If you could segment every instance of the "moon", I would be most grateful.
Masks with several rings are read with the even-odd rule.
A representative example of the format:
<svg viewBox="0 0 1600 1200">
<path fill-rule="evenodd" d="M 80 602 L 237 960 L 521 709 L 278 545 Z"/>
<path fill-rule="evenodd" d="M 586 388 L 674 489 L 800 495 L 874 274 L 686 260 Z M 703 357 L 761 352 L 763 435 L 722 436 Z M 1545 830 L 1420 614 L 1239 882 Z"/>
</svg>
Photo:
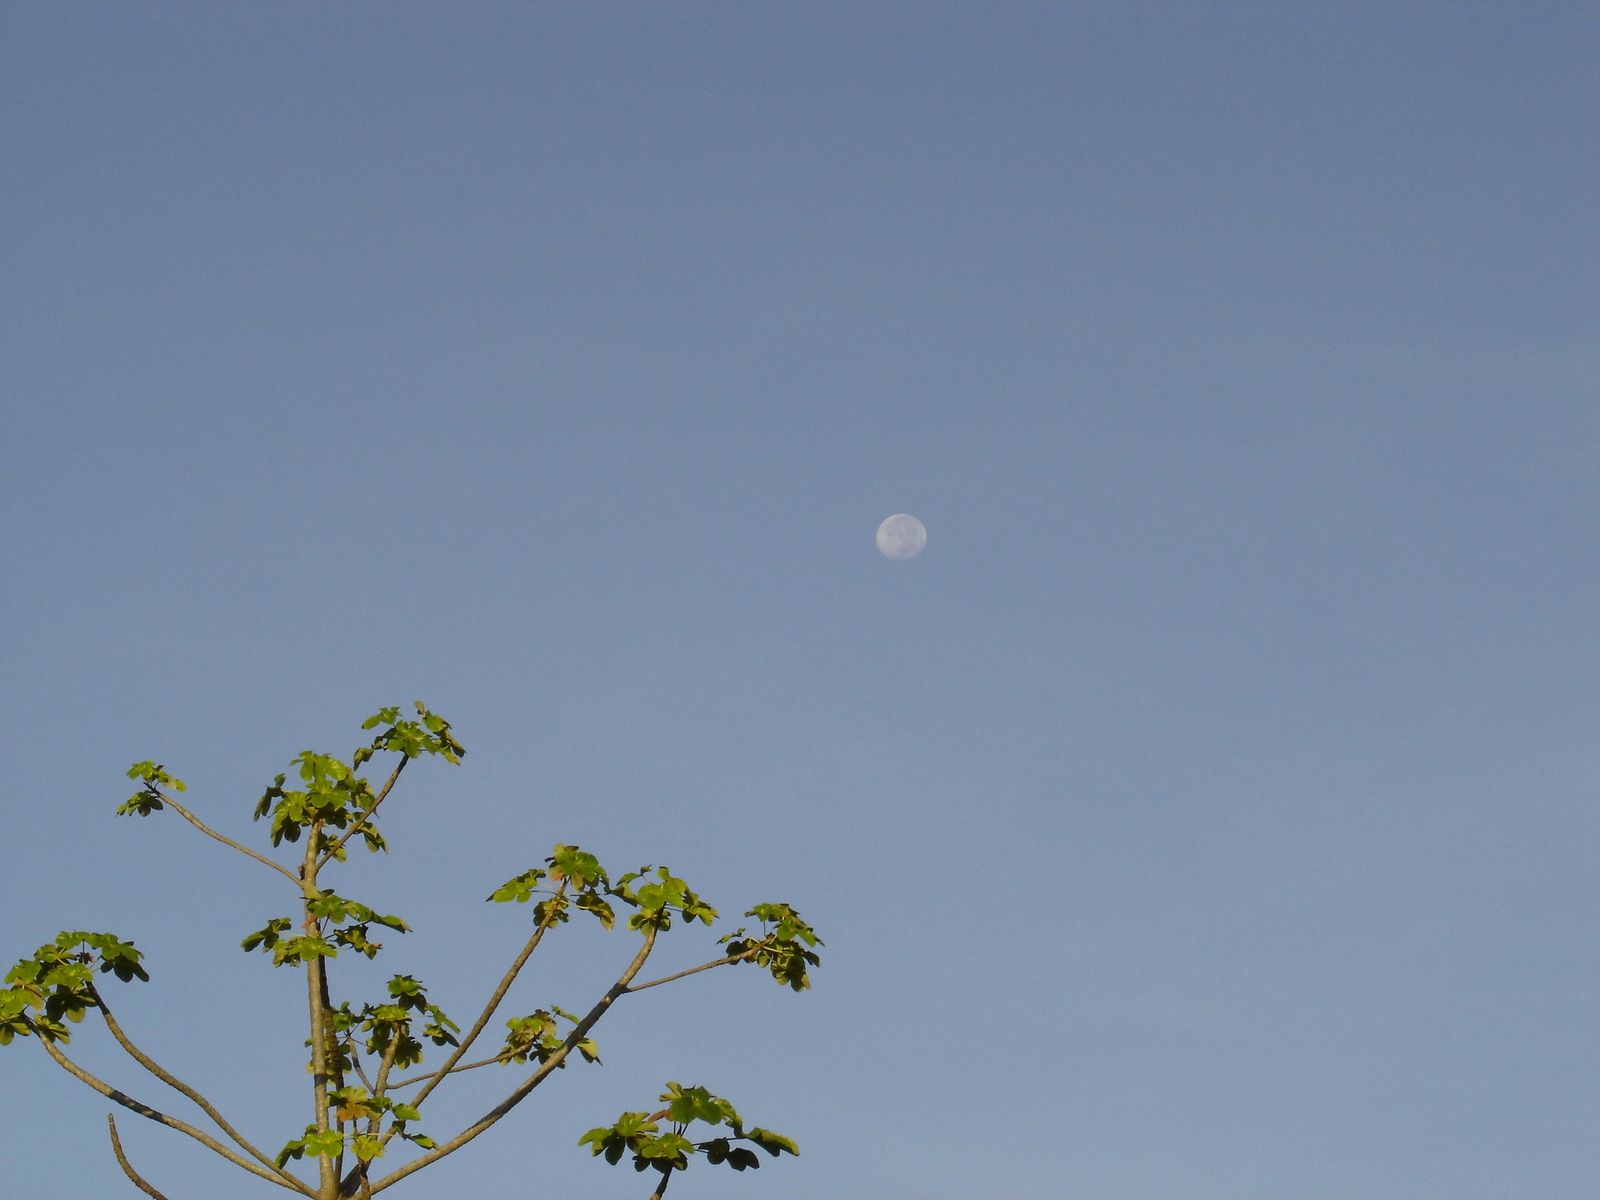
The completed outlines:
<svg viewBox="0 0 1600 1200">
<path fill-rule="evenodd" d="M 877 549 L 885 556 L 894 560 L 910 559 L 923 551 L 927 541 L 927 532 L 921 521 L 913 515 L 901 513 L 886 518 L 879 526 L 875 538 Z"/>
</svg>

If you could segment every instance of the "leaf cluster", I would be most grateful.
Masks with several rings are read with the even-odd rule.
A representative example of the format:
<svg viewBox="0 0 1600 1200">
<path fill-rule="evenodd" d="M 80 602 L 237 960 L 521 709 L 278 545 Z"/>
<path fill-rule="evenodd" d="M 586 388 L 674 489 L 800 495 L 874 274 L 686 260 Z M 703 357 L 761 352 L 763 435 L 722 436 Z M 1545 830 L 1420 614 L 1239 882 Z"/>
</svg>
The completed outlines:
<svg viewBox="0 0 1600 1200">
<path fill-rule="evenodd" d="M 355 1086 L 330 1090 L 328 1098 L 334 1121 L 328 1129 L 320 1131 L 316 1125 L 308 1125 L 302 1136 L 286 1143 L 274 1160 L 280 1168 L 307 1155 L 337 1157 L 348 1149 L 361 1163 L 369 1162 L 383 1154 L 386 1138 L 381 1131 L 385 1117 L 394 1134 L 424 1149 L 434 1149 L 436 1141 L 426 1134 L 408 1132 L 408 1122 L 420 1119 L 420 1111 L 414 1105 L 371 1093 L 364 1087 Z M 366 1129 L 353 1128 L 346 1132 L 343 1127 L 366 1122 Z"/>
<path fill-rule="evenodd" d="M 358 768 L 380 751 L 399 753 L 408 760 L 428 755 L 437 755 L 452 764 L 458 764 L 467 751 L 456 738 L 448 721 L 427 709 L 420 700 L 414 704 L 419 720 L 401 720 L 399 706 L 386 706 L 365 720 L 361 728 L 368 730 L 381 727 L 369 746 L 360 748 L 354 753 L 353 762 Z"/>
<path fill-rule="evenodd" d="M 367 1052 L 396 1067 L 404 1068 L 419 1064 L 423 1058 L 422 1038 L 437 1046 L 455 1046 L 460 1028 L 439 1006 L 429 1001 L 423 984 L 410 975 L 395 975 L 387 982 L 390 1002 L 378 1004 L 367 1003 L 359 1010 L 353 1010 L 348 1002 L 331 1012 L 331 1027 L 337 1052 L 344 1069 L 351 1069 L 351 1050 L 358 1041 Z"/>
<path fill-rule="evenodd" d="M 115 810 L 118 815 L 135 815 L 146 816 L 153 812 L 162 810 L 166 804 L 161 789 L 165 787 L 178 792 L 186 791 L 186 784 L 165 771 L 163 765 L 152 761 L 143 761 L 132 765 L 126 773 L 127 778 L 140 781 L 143 786 Z"/>
<path fill-rule="evenodd" d="M 455 737 L 448 722 L 416 701 L 417 720 L 401 720 L 399 707 L 387 706 L 363 721 L 363 730 L 378 730 L 368 745 L 357 748 L 348 764 L 331 755 L 306 750 L 292 761 L 301 786 L 287 787 L 288 775 L 280 773 L 262 795 L 254 811 L 254 820 L 270 817 L 269 828 L 272 845 L 297 842 L 305 829 L 317 827 L 323 840 L 317 852 L 331 851 L 333 858 L 344 859 L 343 839 L 336 841 L 330 831 L 358 831 L 371 852 L 386 850 L 386 842 L 370 818 L 388 789 L 375 790 L 358 771 L 380 751 L 400 754 L 395 775 L 412 759 L 431 754 L 457 764 L 467 751 Z"/>
<path fill-rule="evenodd" d="M 7 973 L 0 994 L 0 1045 L 9 1044 L 16 1036 L 37 1036 L 48 1041 L 70 1041 L 70 1032 L 62 1021 L 81 1022 L 87 1009 L 101 1006 L 93 982 L 94 971 L 114 974 L 122 981 L 150 979 L 141 963 L 142 952 L 109 932 L 63 931 L 52 941 L 39 947 L 31 957 L 19 960 Z"/>
<path fill-rule="evenodd" d="M 752 962 L 768 971 L 774 979 L 798 992 L 811 987 L 808 968 L 820 965 L 820 957 L 812 948 L 824 944 L 815 931 L 790 905 L 783 903 L 762 903 L 744 914 L 762 921 L 762 936 L 753 939 L 743 927 L 719 939 L 727 948 L 729 956 L 743 962 Z"/>
<path fill-rule="evenodd" d="M 486 901 L 525 903 L 538 896 L 532 912 L 537 926 L 549 926 L 570 921 L 570 906 L 591 913 L 607 931 L 614 927 L 615 913 L 606 896 L 611 894 L 609 876 L 596 857 L 575 845 L 556 844 L 544 868 L 531 868 L 503 884 L 488 897 Z"/>
<path fill-rule="evenodd" d="M 570 919 L 570 907 L 591 913 L 608 931 L 615 923 L 613 899 L 634 910 L 627 922 L 629 929 L 665 931 L 672 926 L 674 912 L 686 920 L 711 925 L 718 913 L 684 881 L 664 866 L 647 865 L 613 880 L 595 856 L 573 845 L 557 844 L 542 868 L 532 868 L 512 878 L 491 893 L 487 901 L 525 903 L 539 896 L 532 913 L 539 925 L 563 923 Z"/>
<path fill-rule="evenodd" d="M 506 1023 L 509 1031 L 499 1056 L 504 1062 L 523 1063 L 532 1060 L 542 1065 L 558 1054 L 565 1042 L 565 1036 L 559 1033 L 558 1019 L 576 1027 L 580 1018 L 553 1004 L 549 1009 L 538 1009 L 526 1016 L 511 1018 Z M 593 1039 L 585 1037 L 574 1043 L 574 1047 L 587 1062 L 600 1063 L 597 1045 Z M 558 1062 L 558 1068 L 565 1069 L 565 1058 Z"/>
<path fill-rule="evenodd" d="M 688 1169 L 691 1156 L 702 1154 L 711 1165 L 726 1165 L 740 1171 L 761 1166 L 756 1152 L 735 1142 L 747 1142 L 775 1157 L 782 1153 L 798 1155 L 798 1145 L 789 1137 L 757 1126 L 747 1129 L 731 1103 L 700 1086 L 686 1087 L 670 1080 L 660 1098 L 667 1105 L 654 1113 L 625 1112 L 611 1125 L 590 1129 L 578 1143 L 589 1146 L 594 1156 L 603 1156 L 614 1166 L 630 1153 L 636 1172 L 652 1168 L 665 1172 Z M 688 1135 L 689 1126 L 697 1123 L 728 1128 L 729 1133 L 695 1142 Z"/>
<path fill-rule="evenodd" d="M 248 952 L 260 949 L 271 952 L 274 966 L 297 965 L 316 957 L 335 958 L 340 947 L 351 949 L 371 959 L 382 949 L 383 943 L 371 940 L 371 926 L 376 924 L 404 933 L 411 928 L 402 918 L 392 914 L 379 914 L 369 906 L 340 896 L 329 890 L 318 890 L 306 904 L 305 935 L 284 937 L 295 925 L 290 917 L 271 918 L 264 927 L 249 934 L 241 941 L 241 948 Z"/>
</svg>

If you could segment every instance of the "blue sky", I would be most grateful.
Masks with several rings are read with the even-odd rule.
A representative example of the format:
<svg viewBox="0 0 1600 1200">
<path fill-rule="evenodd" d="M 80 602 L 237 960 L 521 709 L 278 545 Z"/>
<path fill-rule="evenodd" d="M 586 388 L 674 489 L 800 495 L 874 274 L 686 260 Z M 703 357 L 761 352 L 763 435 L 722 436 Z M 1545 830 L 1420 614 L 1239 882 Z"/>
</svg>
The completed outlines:
<svg viewBox="0 0 1600 1200">
<path fill-rule="evenodd" d="M 576 1137 L 676 1080 L 705 1083 L 804 1149 L 750 1177 L 696 1167 L 674 1196 L 920 1200 L 1471 1200 L 1593 1197 L 1600 1113 L 1596 880 L 1600 627 L 1596 13 L 1584 3 L 1227 4 L 7 4 L 0 15 L 3 540 L 4 921 L 13 959 L 64 927 L 111 928 L 145 949 L 153 978 L 117 1010 L 144 1045 L 274 1147 L 304 1126 L 300 981 L 232 948 L 286 903 L 272 877 L 170 820 L 116 820 L 127 763 L 154 756 L 189 781 L 196 811 L 241 838 L 260 788 L 304 747 L 347 752 L 371 710 L 420 697 L 455 721 L 467 762 L 408 774 L 387 825 L 394 855 L 353 865 L 344 890 L 413 922 L 376 965 L 420 976 L 457 1020 L 469 1015 L 524 936 L 526 917 L 481 900 L 560 841 L 580 841 L 617 870 L 666 861 L 732 916 L 760 898 L 792 901 L 829 941 L 814 992 L 799 997 L 730 970 L 630 998 L 596 1030 L 606 1066 L 566 1072 L 487 1136 L 394 1195 L 645 1194 L 637 1177 L 590 1161 Z M 127 1192 L 102 1137 L 105 1103 L 20 1042 L 0 1056 L 0 1139 L 16 1191 L 43 1200 Z M 184 1137 L 122 1121 L 132 1159 L 168 1195 L 246 1194 L 247 1181 Z M 511 1004 L 584 1006 L 629 948 L 574 927 Z M 928 525 L 926 553 L 891 563 L 872 548 L 878 521 L 904 510 Z M 477 1071 L 426 1125 L 470 1121 L 514 1083 Z M 135 1095 L 157 1095 L 88 1027 L 73 1049 Z M 700 961 L 711 939 L 682 930 L 659 953 L 664 968 Z"/>
</svg>

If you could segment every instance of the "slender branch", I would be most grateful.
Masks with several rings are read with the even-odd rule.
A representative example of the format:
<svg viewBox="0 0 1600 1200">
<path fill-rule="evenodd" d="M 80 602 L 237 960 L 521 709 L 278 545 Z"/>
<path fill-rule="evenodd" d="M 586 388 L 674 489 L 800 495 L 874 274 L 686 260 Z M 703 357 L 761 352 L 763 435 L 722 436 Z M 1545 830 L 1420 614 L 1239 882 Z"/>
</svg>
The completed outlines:
<svg viewBox="0 0 1600 1200">
<path fill-rule="evenodd" d="M 666 1190 L 672 1174 L 673 1169 L 670 1165 L 662 1169 L 661 1174 L 661 1180 L 653 1192 L 649 1200 L 660 1200 Z"/>
<path fill-rule="evenodd" d="M 722 957 L 679 972 L 644 983 L 631 986 L 626 990 L 630 993 L 634 993 L 675 981 L 714 968 L 739 962 L 749 957 L 754 953 L 753 949 L 744 953 Z"/>
<path fill-rule="evenodd" d="M 372 1192 L 377 1193 L 424 1167 L 466 1145 L 501 1119 L 515 1107 L 554 1071 L 560 1067 L 570 1053 L 616 1000 L 628 991 L 628 986 L 642 968 L 653 948 L 658 931 L 646 929 L 641 947 L 617 980 L 577 1024 L 560 1046 L 545 1062 L 503 1100 L 472 1125 L 453 1138 L 395 1170 L 372 1185 Z"/>
<path fill-rule="evenodd" d="M 241 1135 L 202 1094 L 166 1070 L 140 1050 L 128 1037 L 106 1004 L 103 997 L 91 983 L 88 990 L 98 1006 L 105 1024 L 119 1045 L 136 1061 L 158 1079 L 194 1102 L 238 1146 L 258 1162 L 286 1178 L 292 1178 L 271 1159 Z"/>
<path fill-rule="evenodd" d="M 236 1153 L 207 1134 L 179 1119 L 159 1111 L 107 1084 L 68 1058 L 51 1040 L 40 1034 L 40 1041 L 47 1053 L 64 1069 L 92 1089 L 137 1114 L 186 1134 L 242 1169 L 287 1189 L 309 1196 L 317 1195 L 302 1182 L 290 1176 L 269 1171 Z"/>
<path fill-rule="evenodd" d="M 164 802 L 172 808 L 183 818 L 205 835 L 214 839 L 265 865 L 288 878 L 298 887 L 300 882 L 295 874 L 280 864 L 228 837 L 212 829 L 169 795 L 163 792 L 161 796 Z"/>
<path fill-rule="evenodd" d="M 125 1154 L 120 1141 L 113 1116 L 108 1113 L 107 1118 L 111 1143 L 116 1160 L 124 1173 L 136 1187 L 154 1200 L 168 1200 L 165 1196 L 141 1177 L 132 1167 Z"/>
<path fill-rule="evenodd" d="M 743 954 L 726 956 L 674 974 L 641 984 L 632 985 L 625 990 L 627 995 L 667 983 L 720 966 L 740 962 L 754 954 L 753 950 Z M 446 1064 L 437 1074 L 454 1074 L 491 1065 L 501 1064 L 513 1060 L 522 1050 L 514 1048 L 505 1050 L 494 1056 L 459 1065 Z M 388 1090 L 392 1091 L 410 1086 L 433 1077 L 433 1074 L 420 1074 L 388 1084 Z"/>
<path fill-rule="evenodd" d="M 371 807 L 324 851 L 319 863 L 319 867 L 334 859 L 339 851 L 348 840 L 368 824 L 380 805 L 390 792 L 411 757 L 403 756 L 377 795 Z"/>
<path fill-rule="evenodd" d="M 392 1069 L 400 1044 L 400 1040 L 398 1036 L 391 1035 L 390 1041 L 384 1052 L 380 1062 L 376 1085 L 370 1089 L 374 1096 L 384 1095 L 388 1089 L 388 1077 Z"/>
<path fill-rule="evenodd" d="M 545 934 L 553 925 L 562 909 L 560 904 L 549 904 L 544 917 L 507 970 L 476 1021 L 441 1067 L 437 1069 L 411 1103 L 417 1107 L 453 1069 L 490 1021 L 521 970 L 537 947 Z M 556 893 L 558 899 L 562 898 L 567 888 L 567 881 L 563 879 Z"/>
<path fill-rule="evenodd" d="M 357 1074 L 370 1093 L 374 1091 L 374 1085 L 362 1065 L 354 1039 L 352 1038 L 348 1044 L 351 1061 Z"/>
</svg>

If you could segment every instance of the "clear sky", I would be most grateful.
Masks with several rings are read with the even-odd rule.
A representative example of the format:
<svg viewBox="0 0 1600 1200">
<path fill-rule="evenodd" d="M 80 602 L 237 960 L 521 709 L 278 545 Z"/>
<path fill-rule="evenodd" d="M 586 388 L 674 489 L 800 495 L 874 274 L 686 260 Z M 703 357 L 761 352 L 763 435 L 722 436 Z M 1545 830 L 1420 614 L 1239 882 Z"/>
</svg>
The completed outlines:
<svg viewBox="0 0 1600 1200">
<path fill-rule="evenodd" d="M 481 900 L 560 841 L 579 841 L 617 870 L 666 861 L 732 916 L 760 898 L 793 902 L 829 942 L 811 994 L 727 970 L 627 999 L 597 1030 L 605 1067 L 569 1070 L 472 1147 L 390 1195 L 644 1195 L 641 1178 L 590 1160 L 577 1136 L 677 1081 L 707 1084 L 804 1150 L 749 1176 L 698 1165 L 673 1196 L 778 1200 L 1593 1200 L 1600 1175 L 1600 772 L 1594 747 L 1600 704 L 1599 12 L 1589 2 L 1107 3 L 11 4 L 0 5 L 0 384 L 3 388 L 3 875 L 7 964 L 65 926 L 115 930 L 147 951 L 152 983 L 115 992 L 134 1036 L 274 1148 L 306 1123 L 301 978 L 234 947 L 289 901 L 271 875 L 164 817 L 115 819 L 130 761 L 163 760 L 219 828 L 265 843 L 247 813 L 263 786 L 304 747 L 348 753 L 368 712 L 420 697 L 453 720 L 470 757 L 408 774 L 387 824 L 394 855 L 354 865 L 344 891 L 412 920 L 377 966 L 418 975 L 461 1021 L 526 935 L 528 916 Z M 131 1194 L 104 1142 L 104 1102 L 21 1042 L 0 1053 L 0 1155 L 12 1194 L 43 1200 Z M 173 1198 L 271 1194 L 184 1138 L 130 1116 L 120 1124 L 134 1163 Z M 585 1006 L 630 946 L 574 926 L 511 1004 Z M 145 1100 L 160 1091 L 88 1025 L 73 1050 Z M 478 1071 L 425 1127 L 446 1134 L 513 1084 Z M 875 552 L 877 522 L 903 510 L 927 524 L 926 552 L 901 562 Z M 709 934 L 678 931 L 659 954 L 664 968 L 708 958 Z"/>
</svg>

